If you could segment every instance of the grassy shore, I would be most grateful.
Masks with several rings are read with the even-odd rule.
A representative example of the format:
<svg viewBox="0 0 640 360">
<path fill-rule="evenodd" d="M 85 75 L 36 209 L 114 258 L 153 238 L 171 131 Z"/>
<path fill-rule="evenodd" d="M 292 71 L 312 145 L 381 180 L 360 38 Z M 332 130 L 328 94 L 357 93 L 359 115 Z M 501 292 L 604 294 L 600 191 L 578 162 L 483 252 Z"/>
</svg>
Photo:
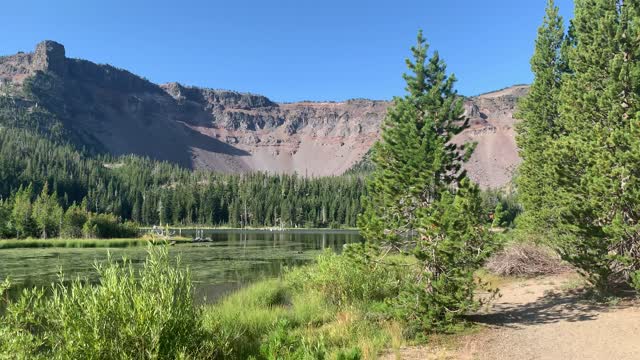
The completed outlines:
<svg viewBox="0 0 640 360">
<path fill-rule="evenodd" d="M 233 293 L 219 303 L 205 307 L 203 314 L 204 319 L 203 324 L 208 333 L 217 335 L 216 347 L 223 358 L 234 359 L 254 358 L 261 359 L 375 359 L 381 351 L 388 348 L 397 349 L 404 343 L 402 324 L 389 320 L 372 320 L 369 312 L 360 304 L 356 305 L 342 306 L 333 303 L 321 292 L 308 289 L 296 291 L 288 284 L 280 280 L 265 280 Z"/>
<path fill-rule="evenodd" d="M 194 303 L 190 273 L 171 263 L 166 246 L 149 247 L 149 255 L 139 271 L 133 269 L 131 262 L 112 262 L 96 268 L 99 282 L 89 283 L 78 280 L 68 284 L 59 283 L 51 296 L 45 296 L 36 288 L 27 289 L 18 300 L 8 303 L 5 314 L 0 313 L 0 357 L 46 359 L 89 358 L 138 358 L 195 359 L 318 360 L 322 359 L 361 360 L 375 359 L 384 348 L 398 349 L 403 343 L 404 325 L 388 316 L 383 316 L 386 301 L 398 295 L 398 284 L 406 275 L 406 268 L 399 272 L 356 267 L 350 258 L 326 252 L 319 257 L 317 263 L 287 271 L 281 279 L 261 281 L 229 295 L 216 304 L 198 305 Z M 0 295 L 11 286 L 9 282 L 0 282 Z"/>
<path fill-rule="evenodd" d="M 52 239 L 14 239 L 0 240 L 0 249 L 33 248 L 121 248 L 145 246 L 150 242 L 154 244 L 164 244 L 165 240 L 154 240 L 146 238 L 109 239 L 66 239 L 54 238 Z M 171 241 L 182 242 L 190 242 L 191 240 L 187 238 L 172 238 Z"/>
</svg>

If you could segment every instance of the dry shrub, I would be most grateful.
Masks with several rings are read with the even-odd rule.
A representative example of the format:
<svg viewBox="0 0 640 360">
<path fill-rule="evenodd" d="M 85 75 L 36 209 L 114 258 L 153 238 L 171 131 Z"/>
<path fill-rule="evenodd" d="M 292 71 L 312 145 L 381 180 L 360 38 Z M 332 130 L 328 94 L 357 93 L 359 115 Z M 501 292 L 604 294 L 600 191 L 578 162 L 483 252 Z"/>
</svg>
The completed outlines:
<svg viewBox="0 0 640 360">
<path fill-rule="evenodd" d="M 527 277 L 543 275 L 550 275 L 562 273 L 571 270 L 569 266 L 562 262 L 560 258 L 549 248 L 529 243 L 512 243 L 499 252 L 493 255 L 487 262 L 486 267 L 491 272 L 501 276 L 520 276 Z"/>
</svg>

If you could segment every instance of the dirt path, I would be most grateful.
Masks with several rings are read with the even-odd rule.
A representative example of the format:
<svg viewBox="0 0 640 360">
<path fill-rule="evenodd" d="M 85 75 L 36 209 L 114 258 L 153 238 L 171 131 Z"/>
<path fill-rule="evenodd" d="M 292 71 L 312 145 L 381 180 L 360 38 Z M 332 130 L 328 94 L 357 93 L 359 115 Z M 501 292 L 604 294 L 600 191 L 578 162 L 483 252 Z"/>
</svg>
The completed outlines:
<svg viewBox="0 0 640 360">
<path fill-rule="evenodd" d="M 618 305 L 598 305 L 585 300 L 583 295 L 577 291 L 565 290 L 576 280 L 570 276 L 561 276 L 528 280 L 501 286 L 503 296 L 494 303 L 491 309 L 484 314 L 474 316 L 474 320 L 487 325 L 487 329 L 475 335 L 460 338 L 455 350 L 433 347 L 401 349 L 400 354 L 401 358 L 406 360 L 423 359 L 470 359 L 489 360 L 512 359 L 522 360 L 539 359 L 557 359 L 561 360 L 580 359 L 610 359 L 623 360 L 640 359 L 640 304 L 629 300 L 622 300 Z M 394 355 L 386 359 L 396 359 Z"/>
</svg>

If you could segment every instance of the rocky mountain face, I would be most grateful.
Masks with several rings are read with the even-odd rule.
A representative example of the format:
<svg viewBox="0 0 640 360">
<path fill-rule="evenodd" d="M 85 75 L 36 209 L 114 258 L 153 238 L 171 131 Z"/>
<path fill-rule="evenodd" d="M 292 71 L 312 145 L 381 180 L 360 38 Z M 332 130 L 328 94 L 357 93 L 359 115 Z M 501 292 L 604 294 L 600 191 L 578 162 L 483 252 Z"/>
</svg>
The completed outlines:
<svg viewBox="0 0 640 360">
<path fill-rule="evenodd" d="M 132 153 L 178 163 L 188 167 L 230 172 L 263 171 L 297 173 L 311 176 L 340 175 L 364 157 L 379 136 L 380 126 L 390 102 L 358 99 L 341 102 L 314 102 L 276 103 L 263 96 L 238 92 L 190 87 L 175 83 L 156 85 L 127 71 L 107 65 L 100 65 L 84 60 L 66 58 L 63 45 L 51 41 L 45 41 L 37 45 L 34 52 L 0 57 L 0 95 L 22 100 L 26 106 L 43 106 L 58 117 L 80 142 L 118 155 Z M 497 187 L 507 184 L 519 160 L 514 139 L 514 121 L 512 116 L 517 98 L 526 93 L 527 86 L 518 86 L 504 90 L 467 99 L 465 105 L 473 126 L 457 137 L 456 142 L 473 141 L 478 143 L 477 150 L 467 165 L 471 177 L 484 187 Z"/>
<path fill-rule="evenodd" d="M 516 169 L 521 160 L 518 155 L 518 150 L 515 139 L 516 134 L 515 127 L 516 121 L 513 116 L 516 109 L 518 99 L 526 95 L 529 89 L 528 85 L 518 85 L 504 89 L 465 99 L 466 113 L 470 120 L 470 127 L 457 136 L 454 142 L 459 143 L 473 142 L 477 143 L 475 151 L 465 166 L 470 178 L 484 188 L 500 188 L 510 184 Z"/>
</svg>

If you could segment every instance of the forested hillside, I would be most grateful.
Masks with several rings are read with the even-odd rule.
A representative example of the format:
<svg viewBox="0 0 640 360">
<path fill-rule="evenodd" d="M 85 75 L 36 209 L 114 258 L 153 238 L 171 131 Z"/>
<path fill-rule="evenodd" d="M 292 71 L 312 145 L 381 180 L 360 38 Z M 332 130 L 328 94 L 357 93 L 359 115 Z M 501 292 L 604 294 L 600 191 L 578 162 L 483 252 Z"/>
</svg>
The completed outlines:
<svg viewBox="0 0 640 360">
<path fill-rule="evenodd" d="M 21 235 L 15 225 L 20 222 L 12 217 L 17 192 L 32 185 L 27 197 L 33 206 L 46 183 L 49 191 L 47 195 L 54 196 L 62 210 L 67 211 L 75 202 L 84 212 L 113 214 L 122 221 L 132 221 L 141 225 L 161 225 L 183 226 L 198 225 L 244 227 L 355 227 L 357 215 L 361 212 L 360 199 L 365 194 L 364 177 L 373 169 L 368 157 L 346 175 L 318 178 L 284 174 L 278 175 L 260 172 L 233 174 L 187 169 L 175 164 L 133 155 L 115 156 L 104 153 L 99 146 L 78 147 L 79 142 L 58 117 L 38 104 L 38 96 L 31 90 L 30 81 L 42 81 L 37 78 L 27 81 L 22 100 L 9 95 L 0 96 L 0 195 L 3 207 L 0 226 L 3 237 L 28 236 L 42 236 L 42 230 L 22 231 Z M 516 211 L 516 207 L 507 205 L 508 199 L 501 199 L 498 192 L 486 192 L 485 209 L 488 214 L 499 202 Z M 48 221 L 62 226 L 60 219 L 52 219 Z M 61 230 L 57 228 L 48 234 L 58 234 Z"/>
<path fill-rule="evenodd" d="M 30 197 L 33 203 L 47 182 L 51 193 L 55 193 L 62 208 L 66 209 L 74 203 L 83 205 L 85 211 L 114 214 L 124 220 L 131 220 L 143 225 L 169 224 L 174 225 L 202 225 L 310 227 L 355 226 L 356 215 L 360 212 L 359 199 L 364 191 L 363 180 L 357 176 L 306 178 L 293 175 L 271 175 L 264 173 L 238 174 L 224 174 L 207 171 L 192 171 L 167 162 L 161 162 L 133 155 L 118 157 L 100 154 L 99 149 L 78 149 L 69 139 L 70 135 L 56 116 L 32 103 L 25 104 L 9 96 L 1 96 L 0 101 L 0 195 L 6 208 L 12 207 L 15 201 L 15 193 L 22 187 L 33 185 Z M 5 236 L 16 236 L 15 222 L 6 216 Z"/>
<path fill-rule="evenodd" d="M 144 224 L 260 226 L 354 226 L 356 215 L 360 212 L 359 199 L 364 190 L 362 179 L 356 176 L 332 177 L 313 179 L 289 175 L 274 176 L 263 173 L 232 175 L 201 171 L 193 172 L 168 163 L 133 156 L 119 157 L 102 156 L 90 157 L 69 145 L 62 145 L 27 130 L 3 127 L 0 131 L 0 195 L 7 200 L 21 187 L 33 183 L 35 193 L 39 193 L 46 182 L 58 195 L 60 204 L 65 208 L 74 203 L 84 203 L 88 211 L 109 213 Z"/>
</svg>

